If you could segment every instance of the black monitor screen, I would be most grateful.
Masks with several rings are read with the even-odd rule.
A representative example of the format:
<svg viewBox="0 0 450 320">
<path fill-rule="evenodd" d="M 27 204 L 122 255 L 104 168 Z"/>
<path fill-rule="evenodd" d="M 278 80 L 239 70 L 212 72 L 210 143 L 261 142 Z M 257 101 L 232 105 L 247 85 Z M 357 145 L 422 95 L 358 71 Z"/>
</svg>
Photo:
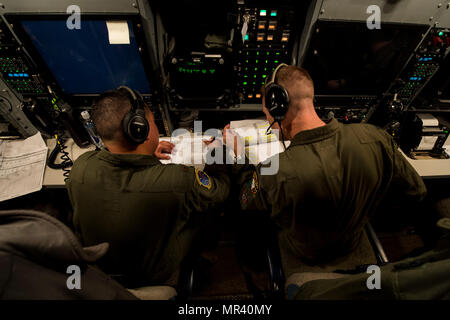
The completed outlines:
<svg viewBox="0 0 450 320">
<path fill-rule="evenodd" d="M 382 24 L 380 29 L 368 29 L 366 23 L 358 23 L 319 21 L 314 30 L 311 41 L 303 66 L 311 75 L 315 83 L 315 95 L 376 95 L 384 93 L 406 62 L 421 39 L 421 34 L 426 31 L 426 27 L 420 26 L 405 26 Z"/>
<path fill-rule="evenodd" d="M 128 21 L 129 37 L 129 44 L 110 44 L 106 20 L 82 20 L 81 22 L 81 29 L 68 29 L 65 20 L 22 20 L 22 25 L 63 91 L 68 94 L 97 94 L 125 85 L 144 93 L 150 93 L 149 85 L 138 49 L 135 35 L 130 21 Z"/>
</svg>

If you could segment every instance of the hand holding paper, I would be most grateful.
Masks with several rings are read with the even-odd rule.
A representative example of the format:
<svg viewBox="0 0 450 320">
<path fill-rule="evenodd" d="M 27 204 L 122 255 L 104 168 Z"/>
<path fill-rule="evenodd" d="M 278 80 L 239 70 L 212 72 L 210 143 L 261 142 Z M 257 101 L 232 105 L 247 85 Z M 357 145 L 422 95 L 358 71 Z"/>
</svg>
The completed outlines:
<svg viewBox="0 0 450 320">
<path fill-rule="evenodd" d="M 170 154 L 171 154 L 173 149 L 176 146 L 172 143 L 167 141 L 160 141 L 160 142 L 154 154 L 158 159 L 162 159 L 169 160 L 171 159 Z"/>
<path fill-rule="evenodd" d="M 224 127 L 223 140 L 226 145 L 233 150 L 236 157 L 239 157 L 244 155 L 244 144 L 243 140 L 240 136 L 235 130 L 231 129 L 230 128 L 230 124 L 228 124 L 228 125 Z"/>
</svg>

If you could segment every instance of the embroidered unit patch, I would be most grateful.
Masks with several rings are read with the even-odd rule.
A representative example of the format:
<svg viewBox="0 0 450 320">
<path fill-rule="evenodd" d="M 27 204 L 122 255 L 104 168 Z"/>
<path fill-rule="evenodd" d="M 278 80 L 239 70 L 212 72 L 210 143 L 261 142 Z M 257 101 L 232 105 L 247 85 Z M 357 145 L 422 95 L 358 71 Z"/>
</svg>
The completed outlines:
<svg viewBox="0 0 450 320">
<path fill-rule="evenodd" d="M 242 205 L 243 204 L 247 204 L 248 200 L 247 192 L 249 192 L 247 191 L 245 192 L 243 192 L 241 198 Z"/>
<path fill-rule="evenodd" d="M 208 189 L 210 189 L 212 185 L 210 177 L 204 172 L 197 169 L 195 169 L 195 173 L 197 182 L 202 186 Z"/>
</svg>

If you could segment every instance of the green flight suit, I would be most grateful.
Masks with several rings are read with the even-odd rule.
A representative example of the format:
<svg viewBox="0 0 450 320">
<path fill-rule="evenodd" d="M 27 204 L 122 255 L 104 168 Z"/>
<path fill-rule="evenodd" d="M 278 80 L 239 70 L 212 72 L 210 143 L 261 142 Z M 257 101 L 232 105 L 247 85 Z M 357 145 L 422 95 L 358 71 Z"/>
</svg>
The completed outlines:
<svg viewBox="0 0 450 320">
<path fill-rule="evenodd" d="M 426 190 L 423 180 L 399 152 L 392 138 L 383 130 L 367 124 L 356 124 L 344 125 L 333 119 L 325 126 L 300 132 L 294 137 L 286 151 L 279 155 L 279 169 L 276 175 L 261 175 L 261 166 L 237 165 L 234 169 L 239 178 L 238 182 L 241 186 L 240 201 L 243 210 L 268 211 L 279 228 L 278 237 L 283 263 L 287 276 L 293 272 L 296 263 L 301 261 L 313 264 L 326 262 L 351 252 L 359 245 L 363 229 L 371 215 L 387 193 L 404 201 L 418 201 L 424 198 Z"/>
<path fill-rule="evenodd" d="M 189 251 L 199 229 L 212 214 L 216 214 L 219 205 L 227 199 L 229 192 L 229 178 L 223 166 L 206 166 L 204 172 L 188 166 L 171 164 L 163 165 L 156 157 L 147 155 L 114 154 L 104 150 L 85 153 L 75 161 L 66 185 L 74 212 L 74 226 L 82 241 L 87 246 L 103 242 L 110 242 L 110 249 L 100 265 L 108 273 L 118 273 L 139 280 L 141 284 L 174 284 L 168 282 L 178 270 L 180 263 Z"/>
<path fill-rule="evenodd" d="M 305 300 L 303 299 L 320 300 L 414 300 L 450 300 L 450 279 L 449 275 L 450 265 L 450 238 L 446 237 L 439 240 L 435 248 L 416 257 L 412 257 L 382 266 L 377 271 L 373 269 L 352 275 L 348 274 L 331 274 L 340 278 L 320 279 L 306 282 L 300 287 L 291 286 L 291 293 L 292 299 Z M 374 278 L 378 277 L 378 284 Z M 369 290 L 368 284 L 372 285 Z"/>
</svg>

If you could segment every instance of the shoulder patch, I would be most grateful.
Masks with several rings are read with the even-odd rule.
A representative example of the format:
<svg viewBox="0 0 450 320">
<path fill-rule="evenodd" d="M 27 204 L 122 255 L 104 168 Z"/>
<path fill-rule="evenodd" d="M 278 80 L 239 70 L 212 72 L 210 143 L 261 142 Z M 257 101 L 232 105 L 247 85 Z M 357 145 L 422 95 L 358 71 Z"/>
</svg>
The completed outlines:
<svg viewBox="0 0 450 320">
<path fill-rule="evenodd" d="M 195 170 L 195 174 L 197 183 L 204 187 L 208 189 L 210 189 L 212 185 L 210 177 L 204 172 L 199 170 L 196 167 Z"/>
<path fill-rule="evenodd" d="M 259 189 L 259 185 L 258 178 L 256 171 L 254 171 L 253 174 L 253 176 L 250 187 L 250 191 L 254 194 L 256 194 L 257 193 Z"/>
<path fill-rule="evenodd" d="M 242 204 L 246 205 L 248 201 L 248 196 L 247 194 L 248 190 L 244 192 L 243 192 L 241 196 L 241 200 Z"/>
</svg>

